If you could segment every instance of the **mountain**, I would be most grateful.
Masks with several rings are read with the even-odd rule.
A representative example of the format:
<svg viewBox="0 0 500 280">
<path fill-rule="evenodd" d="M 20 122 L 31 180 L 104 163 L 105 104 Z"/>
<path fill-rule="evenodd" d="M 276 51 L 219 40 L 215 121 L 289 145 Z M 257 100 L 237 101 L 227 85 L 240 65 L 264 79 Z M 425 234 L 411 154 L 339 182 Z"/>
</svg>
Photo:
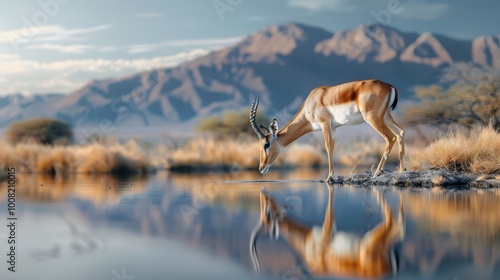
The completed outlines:
<svg viewBox="0 0 500 280">
<path fill-rule="evenodd" d="M 50 105 L 66 96 L 65 95 L 57 93 L 39 94 L 25 95 L 18 93 L 8 95 L 0 96 L 0 127 L 6 126 L 14 121 L 36 117 L 49 116 L 54 116 L 50 111 L 45 111 L 45 107 L 51 107 L 47 105 Z"/>
<path fill-rule="evenodd" d="M 416 85 L 429 85 L 437 82 L 443 69 L 451 64 L 462 61 L 497 67 L 500 63 L 500 37 L 480 37 L 471 41 L 457 40 L 442 35 L 426 32 L 422 34 L 402 32 L 393 28 L 377 24 L 368 24 L 333 34 L 323 29 L 296 23 L 290 23 L 270 27 L 251 34 L 236 44 L 211 53 L 173 68 L 157 69 L 117 78 L 91 81 L 81 88 L 65 96 L 43 99 L 28 107 L 21 105 L 0 107 L 1 125 L 38 114 L 53 116 L 77 125 L 96 125 L 113 123 L 117 125 L 137 126 L 160 125 L 199 119 L 225 110 L 247 108 L 256 94 L 260 96 L 263 110 L 273 114 L 283 110 L 295 110 L 314 86 L 333 85 L 353 80 L 376 78 L 392 83 L 399 88 L 402 100 L 411 98 L 411 88 Z M 5 104 L 12 101 L 0 101 L 0 105 Z"/>
<path fill-rule="evenodd" d="M 474 62 L 484 65 L 489 65 L 497 67 L 500 67 L 500 35 L 498 36 L 492 36 L 486 37 L 482 36 L 473 40 L 472 45 L 472 53 Z"/>
</svg>

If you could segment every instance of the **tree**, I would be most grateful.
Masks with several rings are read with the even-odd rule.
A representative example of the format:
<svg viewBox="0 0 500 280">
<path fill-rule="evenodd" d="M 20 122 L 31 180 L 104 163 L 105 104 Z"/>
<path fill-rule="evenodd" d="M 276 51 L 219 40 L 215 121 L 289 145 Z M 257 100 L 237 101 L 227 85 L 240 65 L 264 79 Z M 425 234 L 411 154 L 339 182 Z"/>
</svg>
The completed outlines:
<svg viewBox="0 0 500 280">
<path fill-rule="evenodd" d="M 45 145 L 62 144 L 67 144 L 73 140 L 73 133 L 70 125 L 61 121 L 55 119 L 41 118 L 36 118 L 36 119 L 21 121 L 11 124 L 7 130 L 7 138 L 12 144 L 25 141 L 34 141 Z"/>
<path fill-rule="evenodd" d="M 196 127 L 199 131 L 212 133 L 221 136 L 227 136 L 231 137 L 240 135 L 245 134 L 249 134 L 254 135 L 255 133 L 252 128 L 249 122 L 249 111 L 228 111 L 221 115 L 214 116 L 203 120 Z M 262 114 L 258 113 L 257 112 L 257 122 L 266 126 L 269 122 Z"/>
<path fill-rule="evenodd" d="M 496 131 L 500 131 L 500 69 L 489 68 L 485 67 L 480 68 L 467 64 L 456 64 L 446 69 L 443 76 L 441 85 L 437 85 L 425 87 L 417 87 L 415 91 L 416 96 L 421 102 L 405 106 L 405 120 L 408 125 L 417 125 L 424 124 L 434 126 L 447 126 L 456 124 L 465 127 L 469 129 L 476 125 L 492 125 Z"/>
</svg>

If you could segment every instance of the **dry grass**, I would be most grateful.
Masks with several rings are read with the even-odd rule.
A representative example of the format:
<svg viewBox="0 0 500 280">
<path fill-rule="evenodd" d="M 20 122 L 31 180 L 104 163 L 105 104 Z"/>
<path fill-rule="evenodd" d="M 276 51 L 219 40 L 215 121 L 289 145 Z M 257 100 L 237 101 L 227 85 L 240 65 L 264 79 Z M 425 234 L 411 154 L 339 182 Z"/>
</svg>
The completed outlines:
<svg viewBox="0 0 500 280">
<path fill-rule="evenodd" d="M 131 141 L 125 144 L 104 145 L 100 144 L 92 144 L 85 146 L 49 146 L 33 143 L 22 143 L 14 146 L 0 141 L 0 165 L 1 169 L 11 166 L 15 166 L 17 171 L 23 173 L 27 173 L 36 172 L 57 174 L 55 175 L 70 173 L 98 173 L 123 174 L 140 172 L 145 173 L 151 168 L 144 153 L 135 142 Z"/>
<path fill-rule="evenodd" d="M 253 138 L 227 138 L 205 137 L 197 137 L 189 141 L 180 147 L 173 149 L 169 149 L 163 146 L 159 146 L 153 154 L 152 161 L 155 166 L 162 166 L 170 169 L 195 168 L 207 168 L 246 169 L 257 168 L 259 161 L 259 142 Z M 302 166 L 317 166 L 326 164 L 326 152 L 309 145 L 297 143 L 291 146 L 281 155 L 277 159 L 273 166 L 289 167 Z"/>
<path fill-rule="evenodd" d="M 191 140 L 179 148 L 171 152 L 169 156 L 170 162 L 170 167 L 183 166 L 213 166 L 218 165 L 229 166 L 233 166 L 241 168 L 249 168 L 256 165 L 258 162 L 259 155 L 257 142 L 241 139 L 239 140 L 230 138 L 220 139 L 209 137 L 199 137 Z"/>
<path fill-rule="evenodd" d="M 159 146 L 153 154 L 157 155 L 152 158 L 153 165 L 173 169 L 191 167 L 200 167 L 208 168 L 217 166 L 226 168 L 249 169 L 256 168 L 259 162 L 259 143 L 254 137 L 230 138 L 198 137 L 189 141 L 180 147 L 173 149 L 169 149 L 163 146 Z M 336 164 L 346 166 L 350 168 L 359 165 L 369 165 L 378 163 L 386 145 L 377 139 L 365 139 L 354 142 L 348 146 L 343 145 L 337 147 L 334 154 Z M 323 143 L 309 144 L 299 142 L 291 145 L 278 157 L 272 167 L 311 167 L 328 166 L 327 155 Z M 399 163 L 398 153 L 398 149 L 396 145 L 387 162 L 390 163 Z"/>
<path fill-rule="evenodd" d="M 474 128 L 470 133 L 462 132 L 453 132 L 442 138 L 436 140 L 424 148 L 411 148 L 408 153 L 407 167 L 414 170 L 419 170 L 427 168 L 435 168 L 444 169 L 452 171 L 468 172 L 482 174 L 496 174 L 500 173 L 500 134 L 491 127 Z"/>
<path fill-rule="evenodd" d="M 222 169 L 230 171 L 235 170 L 255 169 L 259 163 L 259 142 L 254 137 L 224 138 L 207 136 L 193 138 L 182 144 L 171 147 L 162 144 L 158 145 L 148 152 L 144 150 L 134 141 L 130 141 L 125 144 L 106 142 L 96 142 L 86 145 L 60 146 L 48 146 L 35 143 L 20 143 L 16 145 L 0 142 L 0 168 L 4 169 L 9 166 L 15 166 L 18 171 L 30 173 L 36 172 L 57 174 L 76 173 L 96 174 L 101 173 L 130 173 L 139 172 L 144 173 L 151 169 L 165 169 L 189 171 Z M 312 167 L 327 167 L 327 155 L 323 145 L 304 144 L 299 142 L 291 145 L 279 156 L 273 166 L 277 168 Z M 378 162 L 383 150 L 383 143 L 372 140 L 358 141 L 346 148 L 339 149 L 335 152 L 336 162 L 350 167 L 372 161 L 374 163 Z"/>
<path fill-rule="evenodd" d="M 364 166 L 378 164 L 385 149 L 385 143 L 384 143 L 378 139 L 364 139 L 352 142 L 349 146 L 341 146 L 335 151 L 336 159 L 339 163 L 345 166 L 351 167 L 359 165 L 366 165 Z M 396 142 L 387 160 L 386 164 L 399 164 L 398 146 Z"/>
</svg>

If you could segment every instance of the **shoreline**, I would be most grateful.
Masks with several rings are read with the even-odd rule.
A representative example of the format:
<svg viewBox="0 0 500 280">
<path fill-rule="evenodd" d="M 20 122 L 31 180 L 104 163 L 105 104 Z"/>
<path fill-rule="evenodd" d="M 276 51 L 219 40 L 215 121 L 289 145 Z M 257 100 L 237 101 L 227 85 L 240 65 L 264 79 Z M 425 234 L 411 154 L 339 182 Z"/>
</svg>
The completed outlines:
<svg viewBox="0 0 500 280">
<path fill-rule="evenodd" d="M 446 170 L 430 169 L 415 171 L 415 170 L 400 172 L 396 171 L 388 173 L 384 173 L 374 178 L 372 177 L 372 173 L 367 172 L 345 176 L 335 176 L 333 184 L 339 184 L 363 187 L 376 186 L 392 186 L 406 188 L 428 188 L 439 187 L 462 188 L 474 188 L 479 189 L 500 188 L 500 174 L 494 175 L 483 175 L 457 172 L 453 172 Z"/>
<path fill-rule="evenodd" d="M 411 188 L 431 188 L 435 187 L 456 188 L 470 188 L 479 189 L 500 188 L 500 174 L 493 174 L 487 175 L 458 172 L 436 169 L 428 169 L 424 170 L 413 170 L 401 172 L 396 170 L 391 172 L 385 172 L 373 179 L 371 171 L 364 171 L 358 174 L 342 175 L 334 176 L 333 185 L 343 185 L 357 187 L 388 187 Z M 102 173 L 64 173 L 63 178 L 68 175 L 107 175 L 119 179 L 124 179 L 137 176 L 148 177 L 160 172 L 165 172 L 182 175 L 189 174 L 201 175 L 208 174 L 215 172 L 221 172 L 227 175 L 236 175 L 240 172 L 249 170 L 211 169 L 209 168 L 197 169 L 196 168 L 187 173 L 185 169 L 177 170 L 156 170 L 153 172 L 124 174 Z M 314 182 L 325 183 L 326 179 L 299 179 L 293 180 L 281 179 L 272 180 L 250 179 L 236 180 L 222 180 L 228 183 L 279 183 L 288 182 L 292 183 L 297 182 Z M 49 173 L 39 172 L 20 172 L 19 175 L 34 174 L 44 174 L 50 176 L 58 176 Z M 280 168 L 278 171 L 294 172 L 298 168 Z M 4 181 L 6 177 L 0 176 L 0 182 Z M 318 171 L 321 168 L 311 168 Z"/>
</svg>

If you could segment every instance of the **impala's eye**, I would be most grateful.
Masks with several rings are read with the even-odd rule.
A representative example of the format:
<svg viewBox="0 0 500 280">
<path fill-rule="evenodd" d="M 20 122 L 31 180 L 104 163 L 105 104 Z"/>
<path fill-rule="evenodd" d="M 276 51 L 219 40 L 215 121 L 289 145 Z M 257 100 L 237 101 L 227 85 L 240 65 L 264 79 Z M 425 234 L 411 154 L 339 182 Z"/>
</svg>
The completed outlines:
<svg viewBox="0 0 500 280">
<path fill-rule="evenodd" d="M 268 142 L 267 141 L 264 145 L 264 149 L 268 149 L 270 147 L 270 143 Z"/>
</svg>

